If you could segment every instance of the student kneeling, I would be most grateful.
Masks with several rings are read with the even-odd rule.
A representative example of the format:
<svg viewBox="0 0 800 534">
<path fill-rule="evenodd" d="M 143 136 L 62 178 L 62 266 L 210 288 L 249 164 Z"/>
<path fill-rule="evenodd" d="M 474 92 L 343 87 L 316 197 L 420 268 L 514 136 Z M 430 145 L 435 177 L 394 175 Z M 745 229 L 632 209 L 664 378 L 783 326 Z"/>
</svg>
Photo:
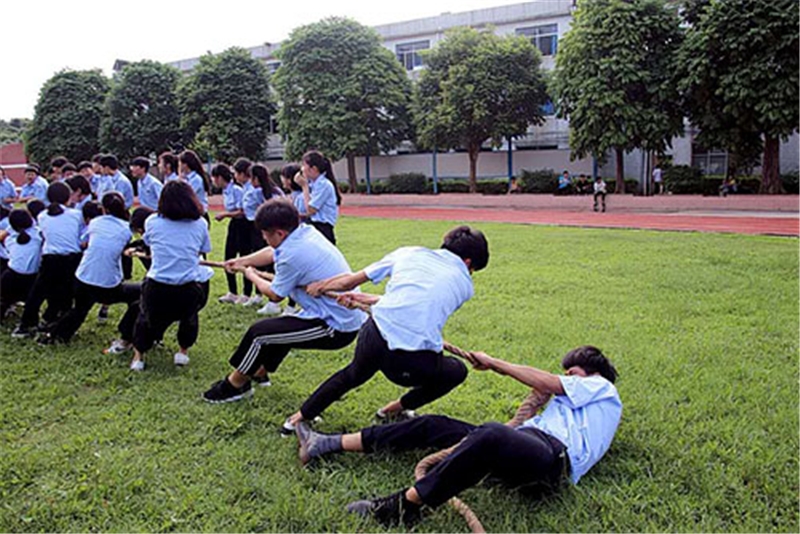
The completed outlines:
<svg viewBox="0 0 800 534">
<path fill-rule="evenodd" d="M 432 447 L 448 447 L 461 442 L 452 453 L 412 486 L 386 497 L 353 502 L 348 505 L 348 511 L 364 516 L 371 516 L 387 527 L 401 522 L 409 527 L 421 519 L 421 506 L 437 507 L 462 491 L 477 484 L 488 475 L 493 475 L 512 487 L 528 488 L 557 487 L 565 477 L 574 485 L 608 450 L 621 418 L 622 404 L 614 384 L 617 373 L 610 361 L 594 346 L 582 346 L 569 352 L 562 360 L 565 376 L 558 376 L 535 368 L 509 363 L 482 353 L 473 353 L 476 370 L 492 370 L 554 397 L 540 415 L 534 415 L 516 429 L 493 421 L 479 426 L 441 416 L 426 416 L 394 424 L 366 428 L 355 434 L 325 434 L 313 432 L 302 422 L 297 428 L 302 463 L 336 451 L 371 452 L 389 449 L 395 451 Z"/>
</svg>

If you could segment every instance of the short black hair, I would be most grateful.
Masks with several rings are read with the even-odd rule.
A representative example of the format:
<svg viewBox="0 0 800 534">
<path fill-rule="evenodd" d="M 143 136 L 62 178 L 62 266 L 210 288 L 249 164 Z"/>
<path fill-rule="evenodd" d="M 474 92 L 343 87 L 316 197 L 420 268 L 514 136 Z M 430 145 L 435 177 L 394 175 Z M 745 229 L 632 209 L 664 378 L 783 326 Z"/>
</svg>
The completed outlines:
<svg viewBox="0 0 800 534">
<path fill-rule="evenodd" d="M 133 159 L 130 164 L 132 166 L 137 166 L 143 168 L 148 173 L 150 166 L 150 162 L 147 158 L 139 156 Z"/>
<path fill-rule="evenodd" d="M 26 209 L 35 220 L 41 212 L 45 210 L 46 206 L 44 202 L 37 198 L 35 198 L 28 201 L 26 205 Z"/>
<path fill-rule="evenodd" d="M 580 367 L 588 374 L 598 373 L 612 383 L 616 381 L 618 374 L 615 368 L 607 357 L 603 354 L 601 350 L 593 346 L 586 345 L 574 349 L 568 352 L 562 360 L 562 367 L 566 370 L 575 366 Z"/>
<path fill-rule="evenodd" d="M 292 233 L 299 225 L 299 213 L 293 204 L 284 198 L 273 198 L 262 204 L 258 209 L 255 216 L 255 223 L 257 228 L 262 231 L 272 231 L 280 229 Z"/>
<path fill-rule="evenodd" d="M 51 168 L 56 168 L 60 169 L 70 161 L 65 157 L 63 156 L 56 156 L 51 160 L 50 165 Z"/>
<path fill-rule="evenodd" d="M 84 220 L 88 221 L 100 216 L 103 214 L 103 210 L 99 202 L 94 200 L 86 202 L 81 208 L 82 214 Z"/>
<path fill-rule="evenodd" d="M 92 162 L 86 160 L 82 160 L 77 166 L 77 170 L 80 171 L 86 168 L 92 168 Z"/>
<path fill-rule="evenodd" d="M 144 224 L 146 219 L 156 212 L 151 208 L 143 206 L 139 206 L 132 212 L 130 219 L 130 228 L 133 232 L 140 233 L 144 233 Z"/>
<path fill-rule="evenodd" d="M 103 167 L 108 167 L 113 170 L 117 170 L 119 168 L 119 164 L 118 160 L 116 156 L 112 154 L 106 154 L 100 157 L 99 164 Z"/>
<path fill-rule="evenodd" d="M 62 173 L 64 173 L 68 171 L 77 171 L 76 167 L 73 163 L 69 162 L 68 162 L 62 166 L 61 169 Z"/>
<path fill-rule="evenodd" d="M 463 260 L 470 259 L 470 266 L 475 272 L 483 269 L 487 266 L 489 259 L 488 243 L 483 233 L 465 225 L 454 228 L 445 235 L 441 248 L 449 251 L 461 257 Z"/>
<path fill-rule="evenodd" d="M 203 211 L 203 207 L 197 197 L 191 186 L 186 182 L 179 180 L 174 180 L 167 183 L 164 187 L 160 196 L 158 206 L 158 212 L 166 218 L 174 221 L 185 220 L 196 220 L 202 217 Z"/>
<path fill-rule="evenodd" d="M 73 176 L 69 178 L 65 181 L 70 188 L 74 191 L 81 191 L 82 194 L 87 195 L 91 195 L 91 186 L 88 180 L 83 176 L 78 174 Z"/>
<path fill-rule="evenodd" d="M 33 172 L 37 174 L 39 174 L 40 170 L 39 166 L 33 163 L 29 163 L 26 167 L 25 166 L 24 173 Z"/>
</svg>

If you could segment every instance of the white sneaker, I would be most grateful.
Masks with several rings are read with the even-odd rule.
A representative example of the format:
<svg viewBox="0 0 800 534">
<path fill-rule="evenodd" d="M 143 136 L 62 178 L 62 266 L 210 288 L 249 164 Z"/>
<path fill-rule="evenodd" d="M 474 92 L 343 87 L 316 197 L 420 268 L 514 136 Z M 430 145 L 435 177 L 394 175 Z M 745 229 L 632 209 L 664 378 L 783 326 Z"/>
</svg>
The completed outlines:
<svg viewBox="0 0 800 534">
<path fill-rule="evenodd" d="M 103 351 L 104 354 L 118 354 L 123 353 L 131 349 L 132 344 L 122 340 L 118 339 L 112 342 L 111 346 Z"/>
<path fill-rule="evenodd" d="M 280 305 L 274 302 L 268 301 L 264 306 L 257 310 L 257 313 L 263 315 L 279 315 L 282 311 Z"/>
<path fill-rule="evenodd" d="M 301 312 L 301 308 L 298 306 L 287 306 L 283 311 L 280 316 L 294 316 Z"/>
<path fill-rule="evenodd" d="M 222 303 L 229 303 L 234 304 L 238 302 L 239 297 L 229 292 L 223 296 L 219 297 L 218 301 Z"/>
<path fill-rule="evenodd" d="M 174 365 L 179 366 L 183 366 L 187 365 L 190 361 L 190 358 L 185 354 L 180 352 L 176 352 L 174 355 Z"/>
<path fill-rule="evenodd" d="M 259 306 L 264 300 L 262 296 L 258 295 L 255 295 L 249 298 L 245 297 L 244 302 L 242 302 L 243 305 L 248 307 L 253 306 Z"/>
<path fill-rule="evenodd" d="M 235 304 L 244 306 L 248 305 L 250 298 L 244 295 L 236 296 L 236 300 Z"/>
<path fill-rule="evenodd" d="M 130 363 L 130 370 L 140 372 L 144 370 L 145 366 L 145 362 L 142 360 L 137 360 Z"/>
</svg>

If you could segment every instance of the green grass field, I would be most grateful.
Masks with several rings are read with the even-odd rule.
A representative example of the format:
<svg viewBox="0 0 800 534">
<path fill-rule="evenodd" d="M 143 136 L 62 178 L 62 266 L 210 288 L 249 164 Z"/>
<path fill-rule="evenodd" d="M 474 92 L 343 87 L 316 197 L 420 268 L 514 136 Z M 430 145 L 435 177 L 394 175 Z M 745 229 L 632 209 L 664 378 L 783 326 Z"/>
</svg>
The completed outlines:
<svg viewBox="0 0 800 534">
<path fill-rule="evenodd" d="M 784 238 L 479 224 L 491 243 L 490 267 L 474 276 L 477 295 L 449 320 L 444 336 L 454 344 L 557 372 L 561 355 L 578 344 L 597 344 L 612 358 L 621 374 L 617 386 L 624 404 L 623 421 L 608 455 L 576 486 L 537 502 L 498 487 L 479 486 L 462 494 L 489 531 L 728 531 L 798 532 L 798 240 Z M 322 380 L 351 360 L 353 346 L 337 352 L 294 351 L 272 377 L 274 386 L 260 389 L 250 401 L 219 406 L 202 403 L 199 394 L 229 371 L 227 359 L 247 326 L 258 318 L 253 310 L 216 303 L 226 286 L 220 272 L 213 278 L 211 299 L 202 313 L 200 338 L 187 369 L 173 368 L 174 327 L 167 332 L 165 348 L 150 352 L 147 371 L 137 375 L 127 370 L 128 356 L 104 356 L 100 351 L 113 338 L 122 307 L 112 307 L 112 320 L 101 326 L 93 312 L 70 346 L 45 347 L 11 339 L 9 321 L 0 330 L 0 531 L 381 531 L 380 525 L 350 517 L 343 508 L 352 499 L 388 493 L 409 485 L 415 464 L 425 453 L 334 456 L 309 471 L 298 466 L 295 438 L 280 438 L 276 428 Z M 343 219 L 337 229 L 340 246 L 355 270 L 399 246 L 414 244 L 436 247 L 452 223 Z M 448 396 L 420 410 L 480 422 L 509 419 L 527 389 L 496 374 L 472 372 L 466 382 Z M 326 411 L 321 431 L 354 430 L 371 423 L 373 411 L 402 392 L 380 375 Z M 444 506 L 417 527 L 417 532 L 467 531 L 462 518 Z M 214 259 L 222 259 L 225 226 L 213 226 Z"/>
</svg>

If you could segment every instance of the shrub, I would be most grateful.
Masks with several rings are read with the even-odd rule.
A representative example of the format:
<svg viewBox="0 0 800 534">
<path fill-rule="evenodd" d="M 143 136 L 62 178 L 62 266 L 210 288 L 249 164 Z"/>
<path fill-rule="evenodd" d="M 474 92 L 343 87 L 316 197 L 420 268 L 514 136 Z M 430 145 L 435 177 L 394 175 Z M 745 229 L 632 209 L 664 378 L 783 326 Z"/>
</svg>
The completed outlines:
<svg viewBox="0 0 800 534">
<path fill-rule="evenodd" d="M 663 173 L 663 179 L 667 190 L 675 194 L 695 194 L 702 193 L 704 184 L 702 171 L 693 167 L 684 165 L 680 165 L 666 169 Z"/>
<path fill-rule="evenodd" d="M 558 180 L 558 175 L 551 169 L 544 169 L 534 171 L 522 170 L 520 176 L 520 188 L 523 193 L 553 193 L 557 190 Z"/>
<path fill-rule="evenodd" d="M 800 193 L 800 171 L 796 171 L 793 173 L 789 173 L 781 175 L 781 179 L 784 190 L 788 193 L 792 194 L 796 194 Z"/>
<path fill-rule="evenodd" d="M 390 175 L 387 183 L 385 187 L 385 192 L 395 194 L 422 194 L 426 192 L 427 180 L 426 176 L 421 173 L 404 173 L 398 174 Z"/>
<path fill-rule="evenodd" d="M 639 184 L 638 180 L 630 179 L 624 179 L 625 187 L 625 194 L 634 194 L 638 192 Z M 612 194 L 616 192 L 616 178 L 612 177 L 608 178 L 605 177 L 603 178 L 606 183 L 606 189 L 608 194 Z"/>
<path fill-rule="evenodd" d="M 478 193 L 486 195 L 502 195 L 508 193 L 508 178 L 492 178 L 494 179 L 489 179 L 478 181 L 477 188 Z"/>
<path fill-rule="evenodd" d="M 448 179 L 440 180 L 438 184 L 438 193 L 469 193 L 469 185 L 466 180 Z"/>
<path fill-rule="evenodd" d="M 373 194 L 380 194 L 384 192 L 385 187 L 384 182 L 375 180 L 371 182 L 370 193 Z M 367 190 L 366 182 L 362 181 L 357 184 L 357 192 L 366 194 Z"/>
</svg>

